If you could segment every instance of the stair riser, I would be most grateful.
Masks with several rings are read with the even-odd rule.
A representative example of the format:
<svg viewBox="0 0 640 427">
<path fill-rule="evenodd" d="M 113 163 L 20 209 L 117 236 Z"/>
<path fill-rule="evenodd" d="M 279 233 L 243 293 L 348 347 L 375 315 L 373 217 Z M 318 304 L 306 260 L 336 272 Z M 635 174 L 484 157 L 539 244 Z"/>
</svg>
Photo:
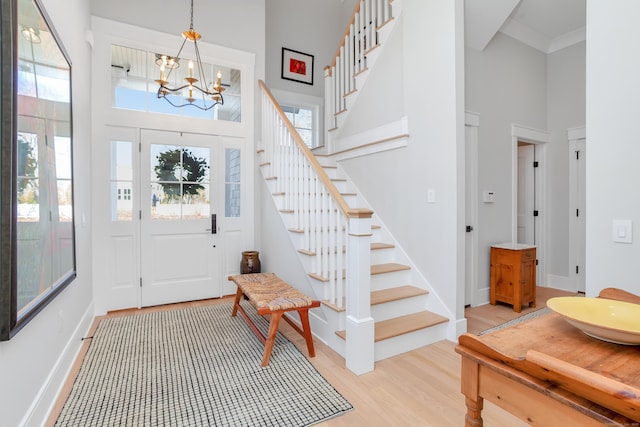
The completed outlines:
<svg viewBox="0 0 640 427">
<path fill-rule="evenodd" d="M 377 291 L 386 289 L 392 287 L 394 287 L 411 283 L 410 279 L 411 273 L 409 269 L 404 271 L 400 271 L 389 273 L 373 275 L 371 277 L 371 291 Z"/>
<path fill-rule="evenodd" d="M 424 329 L 395 337 L 375 343 L 375 361 L 383 360 L 387 358 L 413 350 L 445 339 L 446 335 L 447 324 L 445 323 Z"/>
<path fill-rule="evenodd" d="M 371 250 L 371 264 L 379 264 L 397 262 L 394 249 L 380 249 L 376 250 Z"/>
<path fill-rule="evenodd" d="M 324 168 L 324 170 L 327 175 L 330 179 L 337 179 L 344 178 L 343 174 L 341 172 L 338 168 Z"/>
<path fill-rule="evenodd" d="M 318 266 L 318 261 L 316 256 L 311 256 L 303 254 L 300 254 L 300 258 L 301 262 L 307 273 L 311 273 L 320 274 L 323 266 Z M 346 258 L 344 255 L 342 260 L 343 266 L 343 270 L 346 266 Z M 325 277 L 329 273 L 325 273 Z"/>
<path fill-rule="evenodd" d="M 371 308 L 372 317 L 378 322 L 402 316 L 419 312 L 425 310 L 426 302 L 428 297 L 427 294 L 406 299 L 374 305 Z"/>
<path fill-rule="evenodd" d="M 351 190 L 348 185 L 349 184 L 345 181 L 337 180 L 333 180 L 332 182 L 338 191 L 338 192 L 343 193 L 350 192 Z"/>
</svg>

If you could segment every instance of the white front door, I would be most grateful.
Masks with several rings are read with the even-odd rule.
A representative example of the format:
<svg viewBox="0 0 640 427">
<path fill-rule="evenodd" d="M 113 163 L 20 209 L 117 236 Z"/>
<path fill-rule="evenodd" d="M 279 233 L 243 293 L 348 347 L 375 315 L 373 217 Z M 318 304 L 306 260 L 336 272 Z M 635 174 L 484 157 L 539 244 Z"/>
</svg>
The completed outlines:
<svg viewBox="0 0 640 427">
<path fill-rule="evenodd" d="M 218 137 L 174 132 L 141 130 L 141 137 L 141 253 L 141 306 L 147 306 L 202 299 L 220 296 L 220 257 L 217 219 L 221 204 L 219 193 L 215 190 L 221 175 L 217 160 L 220 155 L 220 144 L 216 144 Z"/>
<path fill-rule="evenodd" d="M 110 141 L 103 156 L 111 161 L 97 162 L 98 176 L 108 175 L 109 197 L 97 195 L 94 202 L 96 211 L 108 214 L 96 233 L 94 272 L 103 284 L 95 289 L 99 312 L 217 297 L 235 293 L 235 287 L 226 277 L 239 273 L 242 251 L 256 249 L 253 245 L 250 175 L 252 171 L 249 157 L 242 154 L 247 141 L 240 137 L 193 134 L 182 132 L 106 127 L 105 131 Z"/>
</svg>

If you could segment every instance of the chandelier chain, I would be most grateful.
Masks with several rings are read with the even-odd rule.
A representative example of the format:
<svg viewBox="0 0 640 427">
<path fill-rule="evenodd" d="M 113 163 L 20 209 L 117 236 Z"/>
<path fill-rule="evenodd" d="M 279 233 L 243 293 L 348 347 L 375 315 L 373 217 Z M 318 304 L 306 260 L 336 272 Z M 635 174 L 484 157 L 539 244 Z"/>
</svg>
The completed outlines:
<svg viewBox="0 0 640 427">
<path fill-rule="evenodd" d="M 193 23 L 194 19 L 194 0 L 190 0 L 190 29 L 182 33 L 184 39 L 176 57 L 156 54 L 157 58 L 156 62 L 160 67 L 160 79 L 155 81 L 158 83 L 157 97 L 165 100 L 175 107 L 192 106 L 206 111 L 217 105 L 225 105 L 222 93 L 224 89 L 221 82 L 222 74 L 219 69 L 217 73 L 217 81 L 212 79 L 212 87 L 209 86 L 197 42 L 202 36 L 195 31 Z M 189 61 L 189 75 L 184 78 L 185 83 L 176 87 L 169 85 L 169 76 L 179 65 L 182 51 L 187 41 L 192 41 L 197 62 Z M 165 67 L 168 67 L 168 73 L 165 75 Z M 199 93 L 201 102 L 196 99 Z M 175 100 L 170 99 L 177 95 Z M 194 74 L 194 64 L 196 72 Z"/>
<path fill-rule="evenodd" d="M 194 8 L 193 3 L 194 5 L 194 0 L 191 0 L 190 15 L 190 29 L 193 30 L 194 28 L 193 22 L 194 20 Z"/>
</svg>

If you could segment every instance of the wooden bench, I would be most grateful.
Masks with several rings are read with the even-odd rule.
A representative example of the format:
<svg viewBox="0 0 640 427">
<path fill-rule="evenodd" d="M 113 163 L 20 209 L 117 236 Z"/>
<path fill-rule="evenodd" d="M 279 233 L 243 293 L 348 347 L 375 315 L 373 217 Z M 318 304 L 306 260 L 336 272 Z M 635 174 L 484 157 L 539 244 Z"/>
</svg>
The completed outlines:
<svg viewBox="0 0 640 427">
<path fill-rule="evenodd" d="M 267 366 L 274 343 L 280 320 L 287 311 L 298 311 L 302 325 L 302 329 L 285 315 L 284 319 L 306 340 L 309 356 L 314 358 L 315 354 L 308 316 L 309 308 L 320 307 L 320 301 L 312 299 L 303 293 L 295 289 L 272 273 L 254 273 L 229 276 L 228 280 L 233 281 L 238 287 L 231 316 L 235 317 L 239 310 L 254 333 L 261 341 L 265 347 L 261 366 Z M 258 329 L 241 306 L 240 301 L 243 296 L 247 297 L 249 301 L 256 309 L 259 315 L 270 315 L 270 321 L 268 333 L 266 337 Z"/>
</svg>

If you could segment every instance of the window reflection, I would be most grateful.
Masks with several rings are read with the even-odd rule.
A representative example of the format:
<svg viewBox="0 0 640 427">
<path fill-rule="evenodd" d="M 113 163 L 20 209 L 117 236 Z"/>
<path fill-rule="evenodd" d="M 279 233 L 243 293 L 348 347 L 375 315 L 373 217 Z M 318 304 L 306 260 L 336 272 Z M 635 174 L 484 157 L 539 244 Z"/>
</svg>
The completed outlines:
<svg viewBox="0 0 640 427">
<path fill-rule="evenodd" d="M 16 210 L 15 239 L 15 291 L 16 311 L 10 321 L 13 326 L 29 319 L 55 295 L 54 291 L 68 284 L 75 276 L 75 251 L 74 246 L 70 74 L 70 66 L 54 35 L 51 31 L 38 3 L 33 0 L 18 0 L 18 32 L 15 37 L 17 49 L 16 80 L 17 100 L 16 104 L 17 116 L 15 136 L 14 157 L 16 164 L 15 206 Z"/>
</svg>

